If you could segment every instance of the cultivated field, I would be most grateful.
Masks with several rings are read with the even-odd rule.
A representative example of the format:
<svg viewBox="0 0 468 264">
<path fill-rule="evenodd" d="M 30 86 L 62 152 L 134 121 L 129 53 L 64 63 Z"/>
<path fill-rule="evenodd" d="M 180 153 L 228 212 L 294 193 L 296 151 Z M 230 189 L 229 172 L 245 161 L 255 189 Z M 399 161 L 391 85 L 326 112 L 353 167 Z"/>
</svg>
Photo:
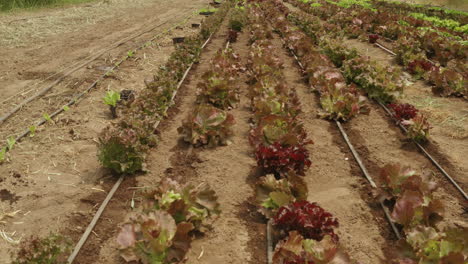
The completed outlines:
<svg viewBox="0 0 468 264">
<path fill-rule="evenodd" d="M 0 104 L 0 199 L 0 263 L 246 263 L 303 264 L 307 263 L 414 264 L 466 264 L 468 260 L 468 224 L 467 220 L 468 154 L 468 15 L 461 4 L 457 10 L 424 5 L 378 0 L 263 0 L 211 2 L 207 0 L 112 0 L 88 2 L 70 6 L 0 14 L 0 90 L 3 95 Z"/>
</svg>

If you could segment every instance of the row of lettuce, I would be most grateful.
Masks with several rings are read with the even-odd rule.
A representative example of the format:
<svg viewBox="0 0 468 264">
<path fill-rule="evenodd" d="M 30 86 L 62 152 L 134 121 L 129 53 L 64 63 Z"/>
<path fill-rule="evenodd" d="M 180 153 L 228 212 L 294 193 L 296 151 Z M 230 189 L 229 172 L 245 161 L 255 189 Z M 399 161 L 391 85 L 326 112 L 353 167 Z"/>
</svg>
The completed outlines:
<svg viewBox="0 0 468 264">
<path fill-rule="evenodd" d="M 273 43 L 273 33 L 266 19 L 270 14 L 264 12 L 261 5 L 254 3 L 247 9 L 250 52 L 247 63 L 249 96 L 253 113 L 252 126 L 249 136 L 249 140 L 255 152 L 255 157 L 261 175 L 255 185 L 257 202 L 261 213 L 273 223 L 276 244 L 272 260 L 274 264 L 293 263 L 328 263 L 336 261 L 350 262 L 348 255 L 344 253 L 339 244 L 338 235 L 334 233 L 334 228 L 338 227 L 338 220 L 316 203 L 307 201 L 308 191 L 304 177 L 311 164 L 307 147 L 311 142 L 298 117 L 301 112 L 300 102 L 294 90 L 285 80 L 285 76 L 283 72 L 283 63 L 277 54 L 282 51 L 276 48 Z"/>
<path fill-rule="evenodd" d="M 468 12 L 459 11 L 441 7 L 431 6 L 400 1 L 380 0 L 372 0 L 373 4 L 375 8 L 379 8 L 386 7 L 394 9 L 392 10 L 397 10 L 401 12 L 416 13 L 421 13 L 431 17 L 438 17 L 441 19 L 448 19 L 456 21 L 463 25 L 468 24 Z"/>
<path fill-rule="evenodd" d="M 429 173 L 419 174 L 410 168 L 395 164 L 391 164 L 384 167 L 381 171 L 380 177 L 383 184 L 379 191 L 378 197 L 391 209 L 391 217 L 403 233 L 404 238 L 399 241 L 397 256 L 390 262 L 402 264 L 431 263 L 455 263 L 459 264 L 466 263 L 468 256 L 466 252 L 468 248 L 468 228 L 461 226 L 440 224 L 443 216 L 445 206 L 440 199 L 434 195 L 438 186 Z M 264 5 L 268 17 L 273 18 L 272 23 L 274 27 L 286 41 L 285 45 L 297 55 L 298 59 L 302 64 L 310 85 L 315 87 L 321 85 L 309 76 L 307 72 L 318 73 L 323 77 L 330 76 L 337 78 L 339 73 L 329 68 L 329 71 L 320 73 L 320 68 L 310 71 L 308 67 L 314 67 L 313 59 L 309 58 L 315 53 L 316 60 L 327 62 L 327 51 L 330 47 L 325 45 L 321 55 L 314 50 L 315 44 L 309 41 L 318 39 L 316 33 L 314 38 L 309 38 L 287 21 L 286 17 L 291 18 L 289 11 L 280 0 Z M 403 115 L 413 115 L 416 110 L 402 105 L 394 105 L 396 111 Z M 338 80 L 330 83 L 344 87 Z M 407 112 L 399 111 L 397 107 L 406 108 Z M 308 263 L 298 261 L 290 263 Z M 321 94 L 323 89 L 318 88 Z M 320 264 L 329 262 L 316 262 Z M 297 17 L 292 20 L 298 21 Z M 335 54 L 335 58 L 340 57 Z"/>
<path fill-rule="evenodd" d="M 393 67 L 384 67 L 380 65 L 367 56 L 360 54 L 357 50 L 348 48 L 344 43 L 342 35 L 337 34 L 333 31 L 328 30 L 328 24 L 322 23 L 318 17 L 298 12 L 288 11 L 287 19 L 302 30 L 299 35 L 306 34 L 312 43 L 302 44 L 304 46 L 309 45 L 313 45 L 315 54 L 326 56 L 328 61 L 340 68 L 343 78 L 339 81 L 345 81 L 353 86 L 353 84 L 358 85 L 359 89 L 370 98 L 385 104 L 390 108 L 397 123 L 402 124 L 407 130 L 408 137 L 419 142 L 423 142 L 428 141 L 429 133 L 431 126 L 426 115 L 420 112 L 412 105 L 399 102 L 399 98 L 402 94 L 405 88 L 405 81 L 403 80 L 401 71 Z M 295 52 L 300 55 L 302 51 L 299 50 Z M 339 115 L 346 115 L 346 113 L 340 113 Z M 298 6 L 302 7 L 297 1 Z"/>
<path fill-rule="evenodd" d="M 216 194 L 205 182 L 196 187 L 191 184 L 182 185 L 170 179 L 166 179 L 159 183 L 157 189 L 144 194 L 141 208 L 131 216 L 128 222 L 123 225 L 117 239 L 121 249 L 121 255 L 127 262 L 136 261 L 143 263 L 179 263 L 186 260 L 186 255 L 195 234 L 200 234 L 212 229 L 212 223 L 220 212 Z M 236 84 L 239 76 L 244 70 L 239 63 L 239 57 L 228 46 L 219 50 L 209 62 L 203 64 L 207 66 L 197 85 L 196 99 L 194 109 L 190 112 L 178 130 L 184 141 L 195 147 L 204 146 L 214 147 L 222 145 L 229 145 L 229 138 L 233 133 L 234 117 L 228 111 L 238 106 L 239 100 L 239 92 Z M 231 12 L 231 17 L 238 13 L 236 5 L 236 11 Z M 231 31 L 232 25 L 235 21 L 231 19 Z M 227 13 L 219 13 L 220 17 Z"/>
<path fill-rule="evenodd" d="M 422 78 L 434 86 L 434 92 L 443 95 L 466 95 L 468 90 L 468 70 L 465 62 L 468 57 L 468 51 L 465 39 L 468 34 L 460 33 L 462 37 L 460 42 L 460 37 L 456 38 L 448 36 L 448 32 L 441 33 L 432 27 L 428 26 L 425 21 L 411 16 L 405 16 L 389 10 L 380 10 L 374 11 L 359 5 L 352 5 L 347 8 L 334 5 L 327 1 L 321 1 L 319 6 L 308 1 L 289 0 L 292 4 L 300 6 L 302 10 L 321 19 L 328 31 L 332 31 L 350 38 L 358 38 L 375 42 L 381 38 L 392 42 L 379 42 L 386 46 L 392 46 L 392 50 L 396 53 L 396 61 L 417 78 Z"/>
<path fill-rule="evenodd" d="M 120 174 L 132 174 L 145 170 L 145 161 L 148 150 L 157 145 L 157 124 L 166 117 L 168 108 L 173 104 L 173 96 L 186 71 L 191 64 L 198 62 L 203 44 L 219 27 L 230 6 L 230 2 L 226 2 L 216 13 L 205 20 L 198 35 L 185 38 L 184 42 L 176 46 L 175 50 L 167 61 L 154 76 L 154 80 L 145 84 L 148 86 L 140 92 L 130 104 L 122 108 L 121 118 L 104 129 L 99 136 L 99 149 L 98 158 L 102 165 Z"/>
<path fill-rule="evenodd" d="M 466 40 L 466 36 L 462 35 L 468 33 L 468 13 L 454 10 L 445 10 L 445 16 L 440 13 L 437 15 L 433 14 L 428 8 L 427 10 L 414 8 L 404 8 L 409 6 L 407 3 L 403 2 L 399 5 L 394 2 L 389 1 L 353 0 L 326 0 L 328 3 L 346 8 L 356 5 L 374 11 L 387 11 L 401 15 L 404 18 L 410 16 L 421 20 L 425 27 L 431 27 L 440 30 L 440 32 L 446 32 L 452 35 L 460 36 Z M 315 3 L 316 6 L 321 5 L 314 0 L 301 0 L 304 2 Z M 414 25 L 420 27 L 423 25 Z M 453 16 L 454 20 L 449 16 Z"/>
</svg>

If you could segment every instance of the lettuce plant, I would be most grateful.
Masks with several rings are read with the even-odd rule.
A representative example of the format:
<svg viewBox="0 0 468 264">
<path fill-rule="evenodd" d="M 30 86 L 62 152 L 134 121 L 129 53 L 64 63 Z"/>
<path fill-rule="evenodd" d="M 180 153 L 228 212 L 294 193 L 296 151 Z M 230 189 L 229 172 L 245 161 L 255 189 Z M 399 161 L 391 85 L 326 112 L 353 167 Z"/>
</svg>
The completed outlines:
<svg viewBox="0 0 468 264">
<path fill-rule="evenodd" d="M 334 232 L 334 228 L 338 226 L 338 221 L 329 213 L 315 203 L 311 203 L 307 201 L 298 201 L 280 208 L 274 219 L 274 223 L 276 227 L 285 232 L 294 231 L 298 231 L 303 237 L 321 241 L 328 234 L 334 241 L 338 241 L 338 237 Z"/>
<path fill-rule="evenodd" d="M 112 115 L 113 118 L 117 118 L 117 114 L 116 110 L 117 104 L 120 100 L 120 93 L 111 90 L 106 92 L 106 96 L 103 99 L 105 104 L 108 105 L 109 105 Z"/>
<path fill-rule="evenodd" d="M 341 249 L 339 245 L 331 236 L 327 235 L 320 241 L 318 241 L 311 239 L 305 239 L 298 231 L 290 231 L 288 237 L 277 244 L 273 256 L 273 264 L 348 264 L 352 263 L 350 257 Z"/>
<path fill-rule="evenodd" d="M 66 255 L 70 253 L 71 249 L 71 241 L 63 236 L 55 234 L 51 234 L 44 238 L 32 237 L 22 240 L 20 243 L 18 251 L 12 254 L 12 264 L 53 264 L 66 263 L 65 261 Z"/>
<path fill-rule="evenodd" d="M 311 162 L 309 158 L 309 152 L 302 144 L 292 145 L 283 145 L 279 142 L 275 142 L 270 145 L 259 145 L 256 150 L 255 157 L 256 157 L 258 166 L 266 173 L 272 173 L 277 175 L 283 173 L 290 171 L 293 171 L 300 175 L 305 175 L 305 170 L 311 166 Z"/>
<path fill-rule="evenodd" d="M 153 264 L 178 263 L 184 260 L 192 240 L 193 232 L 203 232 L 207 225 L 206 221 L 219 213 L 219 204 L 215 193 L 206 183 L 195 187 L 189 184 L 182 185 L 168 178 L 159 183 L 157 189 L 146 192 L 140 209 L 131 215 L 128 221 L 123 224 L 117 239 L 123 259 L 128 262 L 137 261 L 146 264 Z"/>
<path fill-rule="evenodd" d="M 196 187 L 190 184 L 182 185 L 170 179 L 166 179 L 160 182 L 157 189 L 145 193 L 143 203 L 143 212 L 150 212 L 156 210 L 163 210 L 169 213 L 174 219 L 176 223 L 187 222 L 193 224 L 193 230 L 202 231 L 203 226 L 207 225 L 206 221 L 220 213 L 219 206 L 215 192 L 211 189 L 209 185 L 205 183 L 201 184 Z"/>
<path fill-rule="evenodd" d="M 189 233 L 193 228 L 192 224 L 185 222 L 176 224 L 171 215 L 163 211 L 158 211 L 145 214 L 139 214 L 131 217 L 129 221 L 123 225 L 117 238 L 117 242 L 120 247 L 120 254 L 126 262 L 136 261 L 145 264 L 158 264 L 171 263 L 175 261 L 182 261 L 186 251 L 190 248 L 191 237 Z"/>
<path fill-rule="evenodd" d="M 468 74 L 464 73 L 464 74 L 454 69 L 434 67 L 430 73 L 428 79 L 429 83 L 434 85 L 433 89 L 432 89 L 434 93 L 444 96 L 455 95 L 468 95 Z M 466 69 L 462 69 L 462 71 Z"/>
<path fill-rule="evenodd" d="M 261 97 L 253 98 L 252 102 L 253 108 L 255 115 L 255 121 L 259 121 L 262 117 L 270 115 L 276 115 L 286 117 L 294 118 L 301 112 L 299 99 L 293 93 L 289 97 L 275 94 L 276 95 L 268 95 Z"/>
<path fill-rule="evenodd" d="M 228 144 L 228 139 L 232 134 L 232 127 L 234 123 L 234 117 L 230 114 L 222 110 L 210 105 L 202 104 L 197 107 L 194 112 L 189 113 L 188 118 L 183 122 L 182 126 L 178 128 L 178 132 L 183 136 L 184 141 L 185 141 L 196 146 L 203 145 L 215 146 L 218 145 L 224 145 Z"/>
<path fill-rule="evenodd" d="M 429 226 L 434 225 L 441 217 L 444 211 L 444 207 L 440 200 L 436 199 L 433 194 L 438 187 L 434 181 L 427 174 L 417 175 L 416 171 L 398 164 L 391 164 L 385 166 L 381 171 L 380 177 L 384 180 L 387 192 L 386 199 L 394 201 L 394 205 L 391 214 L 394 221 L 402 225 L 407 230 L 412 227 L 422 224 Z"/>
<path fill-rule="evenodd" d="M 416 59 L 408 64 L 407 67 L 408 72 L 416 77 L 416 79 L 420 79 L 421 77 L 432 69 L 433 65 L 432 63 L 426 60 L 422 59 Z"/>
<path fill-rule="evenodd" d="M 256 185 L 256 199 L 261 207 L 260 212 L 268 218 L 272 218 L 277 212 L 280 207 L 285 206 L 293 202 L 305 200 L 307 197 L 308 191 L 307 186 L 303 178 L 290 171 L 282 179 L 276 179 L 274 175 L 269 174 L 260 178 Z"/>
<path fill-rule="evenodd" d="M 403 125 L 407 127 L 408 133 L 407 132 L 408 137 L 418 142 L 424 142 L 428 140 L 429 132 L 430 129 L 432 128 L 425 115 L 421 114 L 419 114 L 414 118 L 410 120 L 406 120 L 402 122 Z"/>
<path fill-rule="evenodd" d="M 438 231 L 432 227 L 418 226 L 407 232 L 406 240 L 399 243 L 400 253 L 406 257 L 400 259 L 394 263 L 403 264 L 433 263 L 442 264 L 464 264 L 468 259 L 466 251 L 468 246 L 468 230 L 466 227 L 462 228 L 447 228 L 442 232 Z"/>
<path fill-rule="evenodd" d="M 212 71 L 208 71 L 202 76 L 203 82 L 198 83 L 198 96 L 197 98 L 199 102 L 212 104 L 212 105 L 222 109 L 229 109 L 235 107 L 239 101 L 239 96 L 236 90 L 232 86 L 232 82 L 228 76 L 224 76 Z"/>
<path fill-rule="evenodd" d="M 301 124 L 294 120 L 289 117 L 280 116 L 276 115 L 269 115 L 265 116 L 258 121 L 257 127 L 251 130 L 249 138 L 252 145 L 256 147 L 260 145 L 270 145 L 275 143 L 279 143 L 283 145 L 303 145 L 311 143 L 311 141 L 307 139 L 307 135 Z"/>
<path fill-rule="evenodd" d="M 394 116 L 397 120 L 399 122 L 401 122 L 405 120 L 410 120 L 416 117 L 417 114 L 419 110 L 414 107 L 413 105 L 406 103 L 400 104 L 396 103 L 392 103 L 387 106 L 391 109 Z"/>
<path fill-rule="evenodd" d="M 376 43 L 379 38 L 379 35 L 375 34 L 369 34 L 369 43 Z"/>
<path fill-rule="evenodd" d="M 99 149 L 98 156 L 99 160 L 103 166 L 110 169 L 119 174 L 125 173 L 130 174 L 143 170 L 144 166 L 144 155 L 143 146 L 140 144 L 137 132 L 131 128 L 124 128 L 112 126 L 108 126 L 103 130 L 99 136 L 99 140 L 98 149 Z"/>
</svg>

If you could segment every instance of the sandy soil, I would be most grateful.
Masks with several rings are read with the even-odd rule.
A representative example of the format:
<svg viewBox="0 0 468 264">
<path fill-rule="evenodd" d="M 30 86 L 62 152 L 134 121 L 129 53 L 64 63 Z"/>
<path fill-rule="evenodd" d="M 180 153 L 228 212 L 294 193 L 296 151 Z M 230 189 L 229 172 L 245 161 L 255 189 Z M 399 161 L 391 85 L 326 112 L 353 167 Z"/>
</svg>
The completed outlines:
<svg viewBox="0 0 468 264">
<path fill-rule="evenodd" d="M 102 97 L 108 88 L 116 90 L 131 89 L 138 90 L 144 88 L 144 80 L 152 76 L 159 66 L 163 64 L 173 49 L 172 37 L 190 34 L 196 30 L 191 29 L 191 23 L 200 23 L 200 16 L 193 16 L 184 26 L 157 39 L 154 44 L 144 49 L 122 65 L 111 77 L 107 79 L 77 105 L 58 117 L 54 123 L 50 123 L 39 129 L 34 137 L 25 139 L 22 143 L 16 145 L 14 150 L 10 153 L 10 162 L 0 165 L 0 214 L 21 210 L 14 217 L 3 219 L 6 223 L 0 223 L 0 230 L 4 230 L 10 234 L 16 232 L 13 238 L 17 239 L 34 234 L 43 236 L 49 233 L 64 230 L 75 238 L 83 232 L 97 206 L 101 203 L 114 181 L 107 171 L 102 170 L 96 159 L 96 136 L 110 121 L 109 109 L 102 104 Z M 182 15 L 178 16 L 180 9 L 177 5 L 185 1 L 174 1 L 166 5 L 155 4 L 137 24 L 142 25 L 151 21 L 169 21 L 164 26 L 135 40 L 132 44 L 144 43 L 148 39 L 183 19 Z M 8 251 L 16 246 L 0 240 L 0 263 L 9 263 Z M 184 15 L 206 6 L 207 1 L 191 1 L 185 7 Z M 132 30 L 125 30 L 125 24 L 119 24 L 120 17 L 113 17 L 115 29 L 123 37 Z M 112 59 L 121 58 L 131 47 L 130 43 L 110 55 Z M 62 54 L 58 54 L 49 66 L 47 59 L 43 61 L 43 67 L 53 67 L 54 62 L 59 64 Z M 76 33 L 76 38 L 86 42 L 86 34 L 91 35 L 87 30 Z M 96 76 L 85 71 L 76 78 L 88 79 Z M 122 204 L 127 205 L 126 192 L 117 195 Z M 60 41 L 65 43 L 67 39 L 56 36 L 56 45 L 61 48 Z M 24 124 L 19 122 L 8 127 L 25 129 Z M 51 93 L 58 93 L 69 90 L 69 88 L 61 87 Z M 52 54 L 55 46 L 50 46 L 46 53 Z M 135 186 L 135 183 L 128 182 L 123 188 Z M 85 45 L 79 50 L 85 53 L 89 51 Z M 58 101 L 51 101 L 55 103 L 65 99 L 58 95 Z M 158 16 L 154 16 L 154 9 L 160 12 Z M 96 61 L 91 67 L 99 65 L 100 61 Z M 42 103 L 42 108 L 47 108 L 48 104 Z M 42 109 L 38 103 L 34 109 Z M 35 58 L 30 53 L 26 58 Z M 63 44 L 63 49 L 67 48 L 67 44 Z M 108 21 L 107 28 L 113 21 Z M 1 132 L 7 130 L 3 126 Z M 30 110 L 23 112 L 31 114 Z M 63 58 L 65 63 L 68 58 Z M 38 58 L 42 55 L 38 52 Z"/>
</svg>

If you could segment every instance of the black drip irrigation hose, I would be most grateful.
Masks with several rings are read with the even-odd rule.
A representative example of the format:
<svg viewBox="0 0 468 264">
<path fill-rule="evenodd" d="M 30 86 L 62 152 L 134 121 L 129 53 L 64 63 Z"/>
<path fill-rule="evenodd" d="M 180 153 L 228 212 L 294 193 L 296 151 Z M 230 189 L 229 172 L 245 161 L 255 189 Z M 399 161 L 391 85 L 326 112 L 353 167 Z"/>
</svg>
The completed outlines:
<svg viewBox="0 0 468 264">
<path fill-rule="evenodd" d="M 78 242 L 75 247 L 72 253 L 67 260 L 67 263 L 71 264 L 74 260 L 80 251 L 82 247 L 87 240 L 92 231 L 97 223 L 108 204 L 117 190 L 119 188 L 125 177 L 123 174 L 117 181 L 112 188 L 101 205 L 83 234 Z M 188 74 L 193 67 L 194 63 L 191 63 L 185 72 L 182 78 L 179 82 L 171 97 L 171 101 L 173 101 L 178 91 L 182 85 L 188 75 Z M 208 44 L 212 37 L 213 32 L 201 47 L 202 50 Z M 155 129 L 160 125 L 160 121 L 155 122 Z M 166 108 L 163 115 L 164 116 L 167 112 L 169 108 Z"/>
<path fill-rule="evenodd" d="M 417 142 L 417 141 L 413 140 L 413 141 L 419 149 L 433 164 L 449 181 L 461 194 L 465 199 L 466 200 L 468 200 L 468 197 L 466 193 L 458 184 L 443 168 L 429 153 L 422 145 Z M 379 105 L 386 111 L 389 116 L 393 118 L 393 115 L 389 109 L 382 103 L 378 101 Z M 398 123 L 398 125 L 407 135 L 408 131 L 401 123 L 400 123 Z"/>
<path fill-rule="evenodd" d="M 72 99 L 66 104 L 48 116 L 49 118 L 41 118 L 33 127 L 37 127 L 41 126 L 47 122 L 51 119 L 63 112 L 69 107 L 73 105 L 78 103 L 78 100 L 88 93 L 94 88 L 96 87 L 98 83 L 105 79 L 108 74 L 112 72 L 117 68 L 125 61 L 131 57 L 129 53 L 117 63 L 116 63 L 96 80 L 86 89 Z M 191 17 L 192 17 L 194 13 L 192 13 L 181 21 L 183 22 L 178 23 L 172 27 L 156 35 L 144 44 L 132 50 L 132 54 L 133 53 L 146 47 L 156 39 L 162 35 L 167 33 L 184 23 Z M 32 132 L 29 128 L 15 138 L 15 142 L 19 142 L 26 136 Z M 11 148 L 5 147 L 6 152 L 10 151 Z M 159 26 L 163 25 L 167 23 L 167 20 L 166 22 L 159 24 Z M 175 96 L 173 94 L 172 100 Z M 0 120 L 0 124 L 3 122 Z M 154 28 L 151 29 L 154 30 Z"/>
</svg>

